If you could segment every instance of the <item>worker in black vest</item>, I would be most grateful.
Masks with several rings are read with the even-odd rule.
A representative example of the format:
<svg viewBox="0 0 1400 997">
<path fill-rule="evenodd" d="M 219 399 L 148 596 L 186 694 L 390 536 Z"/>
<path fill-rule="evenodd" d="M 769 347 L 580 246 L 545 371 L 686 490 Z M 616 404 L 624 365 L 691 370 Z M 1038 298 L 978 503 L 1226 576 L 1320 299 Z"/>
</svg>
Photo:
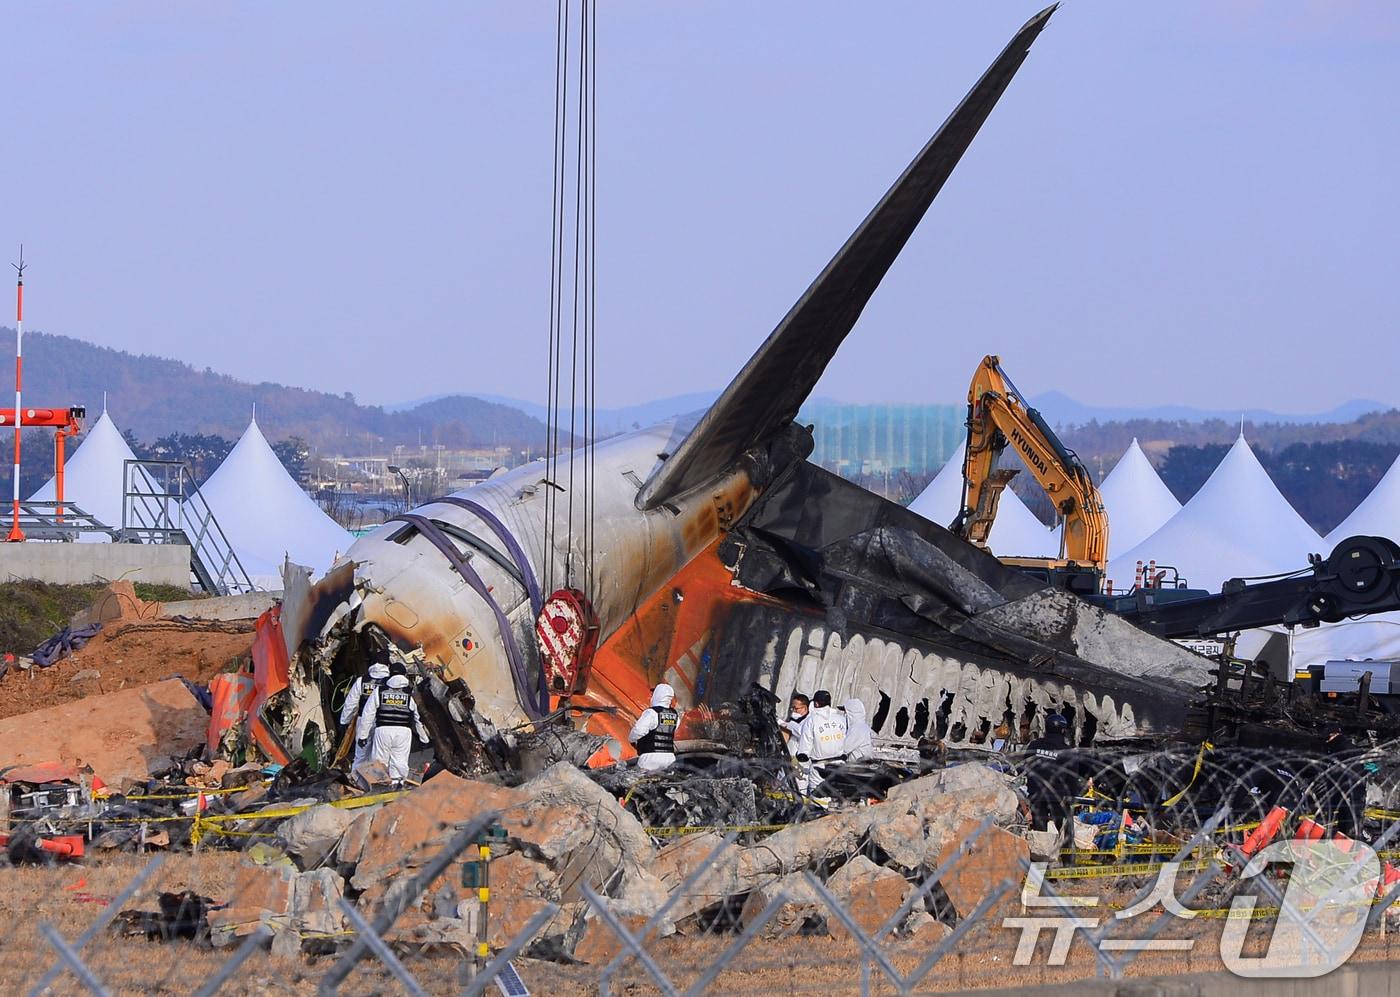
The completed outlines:
<svg viewBox="0 0 1400 997">
<path fill-rule="evenodd" d="M 674 748 L 675 736 L 680 714 L 674 707 L 675 697 L 673 687 L 663 683 L 656 686 L 651 698 L 651 706 L 641 714 L 631 730 L 628 739 L 638 750 L 638 767 L 645 771 L 661 771 L 675 762 Z"/>
<path fill-rule="evenodd" d="M 388 770 L 391 781 L 401 783 L 407 778 L 409 757 L 415 731 L 423 742 L 429 741 L 428 732 L 420 720 L 407 677 L 394 674 L 366 705 L 360 716 L 357 732 L 357 743 L 362 747 L 367 747 L 372 760 L 382 762 Z"/>
<path fill-rule="evenodd" d="M 1069 827 L 1072 816 L 1071 800 L 1081 789 L 1073 755 L 1068 718 L 1060 713 L 1048 713 L 1045 718 L 1045 733 L 1027 743 L 1024 766 L 1027 782 L 1027 792 L 1033 815 L 1033 826 L 1039 830 L 1047 829 L 1052 821 L 1062 834 Z"/>
</svg>

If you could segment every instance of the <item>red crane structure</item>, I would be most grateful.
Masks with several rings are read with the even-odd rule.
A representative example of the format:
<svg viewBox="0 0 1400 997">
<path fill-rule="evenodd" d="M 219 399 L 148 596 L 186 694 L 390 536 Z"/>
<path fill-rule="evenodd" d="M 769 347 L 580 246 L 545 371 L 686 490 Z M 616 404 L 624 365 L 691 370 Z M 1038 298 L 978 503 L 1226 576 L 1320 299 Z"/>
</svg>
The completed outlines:
<svg viewBox="0 0 1400 997">
<path fill-rule="evenodd" d="M 70 406 L 66 408 L 23 408 L 22 421 L 15 418 L 15 408 L 0 409 L 0 427 L 19 426 L 26 428 L 55 428 L 54 461 L 56 512 L 58 521 L 62 522 L 64 511 L 64 473 L 66 440 L 80 433 L 85 415 L 85 406 Z M 9 540 L 23 539 L 23 534 L 15 535 L 18 530 L 17 514 Z"/>
</svg>

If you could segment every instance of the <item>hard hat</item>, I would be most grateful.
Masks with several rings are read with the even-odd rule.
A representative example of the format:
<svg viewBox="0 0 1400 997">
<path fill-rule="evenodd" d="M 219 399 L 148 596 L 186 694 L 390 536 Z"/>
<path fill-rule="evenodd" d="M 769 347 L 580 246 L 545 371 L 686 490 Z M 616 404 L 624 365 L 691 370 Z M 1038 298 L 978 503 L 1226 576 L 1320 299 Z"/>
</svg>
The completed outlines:
<svg viewBox="0 0 1400 997">
<path fill-rule="evenodd" d="M 389 678 L 387 682 L 388 687 L 397 689 L 408 688 L 410 685 L 408 678 L 404 675 L 394 675 Z"/>
<path fill-rule="evenodd" d="M 377 662 L 369 666 L 368 673 L 369 677 L 373 679 L 382 680 L 386 678 L 390 675 L 390 671 L 389 667 L 381 663 Z"/>
<path fill-rule="evenodd" d="M 1068 729 L 1069 725 L 1068 719 L 1062 714 L 1058 713 L 1051 713 L 1046 717 L 1047 726 L 1049 729 L 1062 731 Z"/>
</svg>

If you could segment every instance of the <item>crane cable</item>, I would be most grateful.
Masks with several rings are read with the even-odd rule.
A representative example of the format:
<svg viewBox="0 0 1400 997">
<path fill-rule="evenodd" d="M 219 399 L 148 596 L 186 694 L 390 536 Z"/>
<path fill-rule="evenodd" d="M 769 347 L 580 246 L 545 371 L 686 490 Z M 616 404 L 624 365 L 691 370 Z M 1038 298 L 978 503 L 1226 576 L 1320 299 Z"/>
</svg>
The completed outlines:
<svg viewBox="0 0 1400 997">
<path fill-rule="evenodd" d="M 554 155 L 552 184 L 550 317 L 547 364 L 547 441 L 545 482 L 545 531 L 546 591 L 555 591 L 555 564 L 561 514 L 565 520 L 562 587 L 572 587 L 580 581 L 590 593 L 594 585 L 596 489 L 596 252 L 596 70 L 595 66 L 596 0 L 578 0 L 576 25 L 572 0 L 558 0 L 556 30 L 556 77 L 554 113 Z M 562 448 L 567 448 L 567 484 L 561 482 L 559 465 Z M 580 543 L 575 543 L 575 498 L 580 506 Z M 568 405 L 568 434 L 563 436 L 565 399 Z M 583 562 L 575 573 L 575 549 Z M 568 339 L 567 375 L 564 353 L 566 335 Z M 572 165 L 573 183 L 569 185 L 566 177 Z M 561 492 L 568 496 L 561 511 Z M 566 236 L 572 225 L 572 246 Z"/>
</svg>

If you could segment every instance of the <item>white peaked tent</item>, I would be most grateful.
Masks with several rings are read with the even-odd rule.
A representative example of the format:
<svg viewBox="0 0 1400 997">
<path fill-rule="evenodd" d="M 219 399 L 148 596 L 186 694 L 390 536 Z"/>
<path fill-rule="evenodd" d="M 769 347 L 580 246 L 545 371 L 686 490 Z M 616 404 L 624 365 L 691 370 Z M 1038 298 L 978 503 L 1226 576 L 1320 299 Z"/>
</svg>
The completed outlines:
<svg viewBox="0 0 1400 997">
<path fill-rule="evenodd" d="M 989 546 L 993 553 L 1003 556 L 1050 557 L 1059 556 L 1060 530 L 1047 528 L 1009 488 L 1003 491 L 998 507 L 998 513 L 989 537 Z M 962 467 L 965 451 L 965 442 L 949 459 L 925 489 L 909 505 L 910 510 L 946 528 L 957 517 L 962 499 Z"/>
<path fill-rule="evenodd" d="M 1176 515 L 1149 537 L 1111 560 L 1107 574 L 1117 588 L 1129 588 L 1133 583 L 1136 562 L 1153 560 L 1176 567 L 1192 587 L 1218 591 L 1228 578 L 1271 575 L 1306 567 L 1308 554 L 1318 551 L 1325 545 L 1277 489 L 1241 434 L 1209 479 Z"/>
<path fill-rule="evenodd" d="M 124 462 L 136 457 L 104 408 L 100 417 L 84 434 L 77 448 L 65 462 L 64 498 L 108 527 L 121 528 L 122 522 Z M 29 498 L 34 501 L 56 501 L 56 481 L 51 478 Z M 89 533 L 79 536 L 82 541 L 106 541 L 110 538 L 105 534 Z"/>
<path fill-rule="evenodd" d="M 1181 505 L 1162 481 L 1134 437 L 1130 445 L 1100 486 L 1100 493 L 1109 518 L 1109 557 L 1117 551 L 1128 551 L 1159 529 L 1181 509 Z"/>
<path fill-rule="evenodd" d="M 348 549 L 354 537 L 328 517 L 289 475 L 256 424 L 253 420 L 232 450 L 199 490 L 253 582 L 265 588 L 281 589 L 280 571 L 284 556 L 311 569 L 316 576 L 330 567 L 336 555 Z"/>
<path fill-rule="evenodd" d="M 1381 536 L 1400 542 L 1400 458 L 1399 456 L 1367 497 L 1326 538 L 1329 549 L 1342 539 L 1357 535 Z"/>
</svg>

